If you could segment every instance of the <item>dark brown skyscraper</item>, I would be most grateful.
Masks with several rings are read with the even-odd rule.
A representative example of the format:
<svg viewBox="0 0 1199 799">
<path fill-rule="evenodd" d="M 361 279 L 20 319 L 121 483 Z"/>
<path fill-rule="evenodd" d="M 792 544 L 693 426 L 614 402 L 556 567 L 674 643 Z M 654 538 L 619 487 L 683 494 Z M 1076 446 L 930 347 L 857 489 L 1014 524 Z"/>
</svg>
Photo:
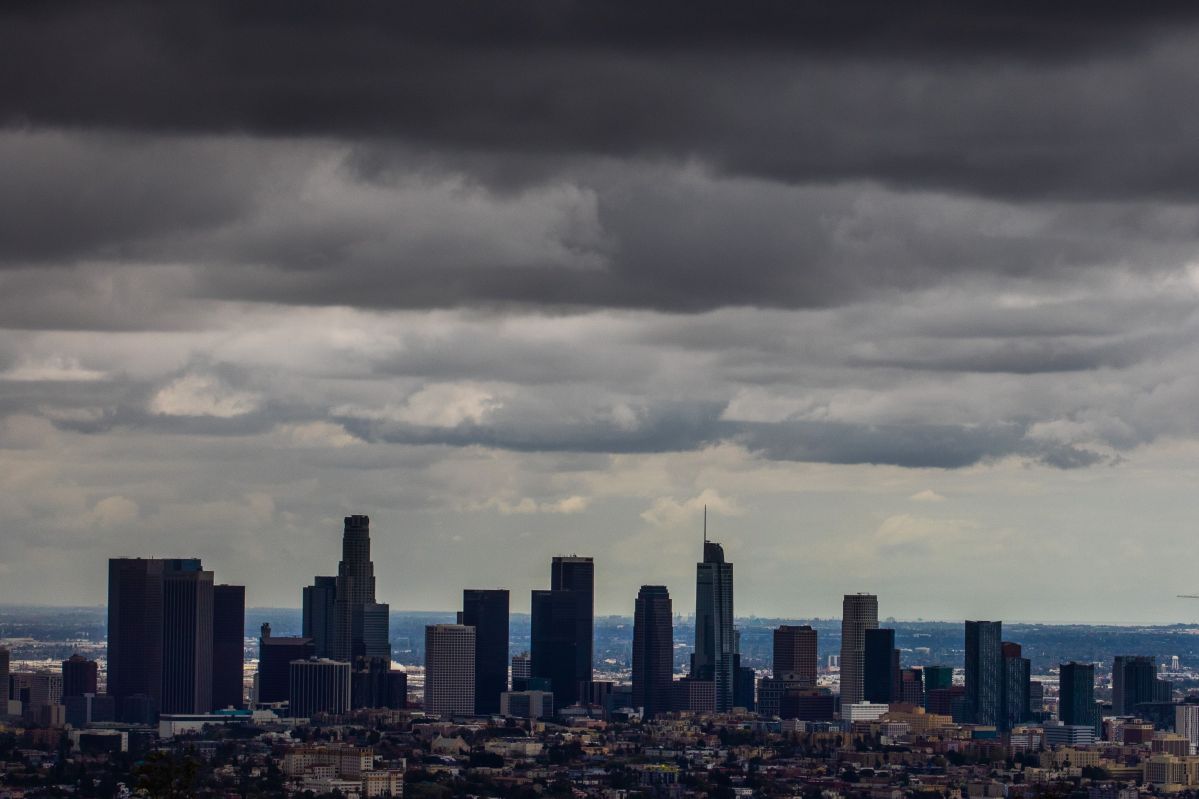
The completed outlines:
<svg viewBox="0 0 1199 799">
<path fill-rule="evenodd" d="M 459 615 L 459 624 L 475 627 L 475 714 L 498 714 L 500 710 L 500 695 L 508 689 L 509 599 L 509 591 L 501 589 L 465 589 L 463 593 L 463 610 Z"/>
<path fill-rule="evenodd" d="M 124 713 L 124 700 L 136 696 L 144 698 L 137 704 L 148 704 L 156 711 L 162 688 L 162 638 L 163 626 L 162 603 L 162 579 L 165 561 L 158 559 L 115 558 L 109 561 L 107 656 L 108 691 L 118 702 L 118 712 Z"/>
<path fill-rule="evenodd" d="M 213 633 L 212 704 L 214 709 L 241 708 L 245 706 L 244 687 L 245 587 L 233 585 L 216 585 L 213 592 Z"/>
<path fill-rule="evenodd" d="M 592 677 L 594 564 L 591 557 L 553 557 L 551 572 L 551 589 L 532 591 L 531 652 L 532 677 L 550 680 L 555 708 L 564 708 L 579 701 L 580 683 L 589 683 Z"/>
<path fill-rule="evenodd" d="M 181 561 L 176 567 L 167 569 L 163 577 L 162 692 L 159 709 L 163 713 L 206 713 L 212 710 L 213 623 L 213 572 L 202 570 L 198 561 Z"/>
<path fill-rule="evenodd" d="M 81 697 L 87 694 L 96 694 L 98 682 L 98 667 L 96 661 L 90 660 L 79 654 L 74 654 L 68 659 L 62 662 L 62 674 L 63 682 L 62 697 Z M 3 687 L 7 690 L 7 678 Z"/>
<path fill-rule="evenodd" d="M 642 586 L 636 599 L 632 656 L 632 697 L 634 706 L 643 708 L 645 717 L 649 718 L 671 709 L 673 672 L 673 626 L 671 598 L 666 586 Z"/>
<path fill-rule="evenodd" d="M 794 682 L 805 687 L 815 686 L 817 671 L 817 631 L 808 625 L 799 626 L 783 625 L 773 631 L 773 654 L 772 671 L 774 677 L 781 678 L 785 675 L 794 675 Z"/>
</svg>

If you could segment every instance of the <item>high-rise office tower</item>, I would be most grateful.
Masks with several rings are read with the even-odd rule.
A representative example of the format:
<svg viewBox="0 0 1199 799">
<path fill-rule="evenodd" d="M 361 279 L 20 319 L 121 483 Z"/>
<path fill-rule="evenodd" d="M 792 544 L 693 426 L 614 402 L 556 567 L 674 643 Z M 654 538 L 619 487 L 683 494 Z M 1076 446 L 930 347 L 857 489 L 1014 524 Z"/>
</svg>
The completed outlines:
<svg viewBox="0 0 1199 799">
<path fill-rule="evenodd" d="M 309 718 L 319 713 L 340 714 L 349 710 L 351 694 L 351 668 L 348 662 L 316 658 L 291 661 L 287 666 L 290 671 L 285 681 L 289 687 L 288 699 L 291 716 L 299 718 Z"/>
<path fill-rule="evenodd" d="M 213 623 L 213 572 L 202 570 L 198 561 L 183 561 L 178 566 L 164 570 L 162 607 L 163 617 L 163 662 L 161 709 L 162 713 L 206 713 L 212 710 Z"/>
<path fill-rule="evenodd" d="M 357 657 L 391 657 L 386 622 L 388 614 L 387 604 L 376 603 L 375 582 L 370 546 L 370 519 L 364 515 L 345 516 L 341 558 L 335 583 L 334 616 L 334 632 L 331 654 L 335 659 L 349 661 Z"/>
<path fill-rule="evenodd" d="M 1059 719 L 1066 725 L 1089 726 L 1098 729 L 1099 723 L 1099 716 L 1094 697 L 1094 665 L 1071 662 L 1060 665 L 1059 678 Z"/>
<path fill-rule="evenodd" d="M 237 585 L 216 585 L 213 590 L 212 705 L 214 709 L 244 708 L 245 587 Z"/>
<path fill-rule="evenodd" d="M 799 685 L 805 687 L 815 686 L 817 673 L 817 631 L 810 626 L 782 625 L 773 631 L 772 675 L 776 678 L 782 678 L 786 675 L 794 675 L 791 679 Z"/>
<path fill-rule="evenodd" d="M 894 629 L 877 628 L 864 630 L 863 679 L 863 696 L 866 701 L 879 704 L 887 704 L 897 700 L 899 685 L 899 652 L 895 647 L 895 633 Z"/>
<path fill-rule="evenodd" d="M 312 639 L 318 657 L 328 657 L 332 649 L 336 619 L 335 610 L 336 584 L 337 577 L 332 576 L 315 576 L 313 584 L 303 588 L 302 636 Z"/>
<path fill-rule="evenodd" d="M 635 605 L 632 657 L 632 694 L 634 707 L 643 708 L 644 718 L 651 718 L 670 709 L 672 698 L 673 664 L 673 630 L 672 603 L 667 587 L 647 585 L 640 588 Z"/>
<path fill-rule="evenodd" d="M 1001 726 L 1003 714 L 1003 680 L 1002 621 L 965 621 L 965 678 L 967 717 L 972 724 Z"/>
<path fill-rule="evenodd" d="M 531 599 L 531 678 L 549 680 L 556 708 L 564 708 L 579 701 L 581 685 L 592 680 L 594 563 L 591 557 L 553 557 L 550 590 L 534 590 Z"/>
<path fill-rule="evenodd" d="M 163 574 L 166 561 L 160 559 L 116 558 L 109 561 L 107 648 L 107 691 L 116 700 L 121 717 L 132 716 L 133 704 L 139 706 L 137 716 L 144 717 L 156 713 L 162 690 Z M 134 697 L 141 697 L 137 702 L 125 702 Z M 130 712 L 126 714 L 126 703 Z"/>
<path fill-rule="evenodd" d="M 475 713 L 481 715 L 496 714 L 500 712 L 500 697 L 508 688 L 509 600 L 509 591 L 504 589 L 465 589 L 463 593 L 463 610 L 459 615 L 458 623 L 475 628 Z"/>
<path fill-rule="evenodd" d="M 1003 668 L 1003 701 L 1004 711 L 999 729 L 1008 730 L 1031 719 L 1030 692 L 1030 661 L 1022 656 L 1022 648 L 1018 643 L 1002 642 Z"/>
<path fill-rule="evenodd" d="M 261 636 L 259 642 L 259 660 L 256 681 L 255 701 L 259 704 L 266 704 L 287 701 L 292 694 L 290 663 L 297 660 L 307 660 L 314 657 L 314 647 L 311 639 L 303 637 L 281 637 L 273 636 L 269 622 L 261 625 Z"/>
<path fill-rule="evenodd" d="M 861 702 L 864 697 L 865 630 L 878 628 L 878 601 L 875 595 L 858 593 L 844 596 L 843 603 L 840 669 L 841 702 L 843 706 Z"/>
<path fill-rule="evenodd" d="M 1136 705 L 1154 701 L 1155 695 L 1156 667 L 1155 656 L 1115 656 L 1112 673 L 1112 691 L 1113 713 L 1117 715 L 1132 715 Z"/>
<path fill-rule="evenodd" d="M 62 661 L 61 665 L 63 686 L 62 697 L 81 697 L 87 694 L 98 694 L 98 666 L 96 661 L 88 659 L 79 654 L 73 654 L 69 659 Z M 7 691 L 7 676 L 5 672 L 3 686 Z"/>
<path fill-rule="evenodd" d="M 425 642 L 425 694 L 424 709 L 429 713 L 445 717 L 473 715 L 475 706 L 475 629 L 466 625 L 450 624 L 426 625 Z"/>
<path fill-rule="evenodd" d="M 734 657 L 737 653 L 733 623 L 734 617 L 734 580 L 733 563 L 726 562 L 722 545 L 705 539 L 703 549 L 703 561 L 697 564 L 695 629 L 695 645 L 691 663 L 691 677 L 696 680 L 713 682 L 715 686 L 715 707 L 717 712 L 728 712 L 733 708 L 734 668 Z"/>
</svg>

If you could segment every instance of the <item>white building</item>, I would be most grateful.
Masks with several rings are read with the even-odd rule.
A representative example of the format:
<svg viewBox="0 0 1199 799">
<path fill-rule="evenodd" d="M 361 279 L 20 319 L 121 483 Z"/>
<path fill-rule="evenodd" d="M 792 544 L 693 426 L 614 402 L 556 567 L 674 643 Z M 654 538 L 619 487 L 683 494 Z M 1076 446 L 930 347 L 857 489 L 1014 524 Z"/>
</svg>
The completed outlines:
<svg viewBox="0 0 1199 799">
<path fill-rule="evenodd" d="M 876 721 L 889 711 L 889 704 L 865 702 L 858 702 L 842 706 L 842 719 L 850 723 Z"/>
<path fill-rule="evenodd" d="M 1199 705 L 1191 704 L 1183 704 L 1177 706 L 1175 710 L 1175 732 L 1190 740 L 1192 753 L 1199 747 Z"/>
<path fill-rule="evenodd" d="M 426 647 L 426 663 L 424 708 L 428 713 L 445 717 L 456 716 L 470 716 L 474 714 L 475 696 L 474 672 L 475 662 L 475 627 L 455 624 L 426 625 L 425 643 Z"/>
</svg>

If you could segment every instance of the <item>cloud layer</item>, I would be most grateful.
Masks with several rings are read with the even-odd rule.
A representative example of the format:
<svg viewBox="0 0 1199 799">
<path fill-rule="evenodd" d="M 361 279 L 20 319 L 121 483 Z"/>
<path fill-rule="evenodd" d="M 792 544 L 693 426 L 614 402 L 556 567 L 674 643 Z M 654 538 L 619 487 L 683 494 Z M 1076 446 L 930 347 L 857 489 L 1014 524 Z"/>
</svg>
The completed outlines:
<svg viewBox="0 0 1199 799">
<path fill-rule="evenodd" d="M 1198 82 L 1199 15 L 1191 3 L 1132 10 L 1122 4 L 767 4 L 750 14 L 707 3 L 372 6 L 333 15 L 316 6 L 215 3 L 179 9 L 132 3 L 7 4 L 0 15 L 0 524 L 8 537 L 0 599 L 50 598 L 32 574 L 60 565 L 86 602 L 103 596 L 87 572 L 97 557 L 189 547 L 259 587 L 258 603 L 292 603 L 305 576 L 327 568 L 339 515 L 360 509 L 413 528 L 383 549 L 434 574 L 451 557 L 482 585 L 498 561 L 522 589 L 539 583 L 552 552 L 610 550 L 615 572 L 600 604 L 621 611 L 640 582 L 676 581 L 685 608 L 697 513 L 709 504 L 735 557 L 754 562 L 756 608 L 788 612 L 786 563 L 817 556 L 838 567 L 816 576 L 807 603 L 879 586 L 895 591 L 898 614 L 938 615 L 895 571 L 923 564 L 943 575 L 971 574 L 972 551 L 989 553 L 998 604 L 1005 584 L 1032 585 L 1026 553 L 1049 528 L 1090 552 L 1095 538 L 1134 566 L 1149 551 L 1129 545 L 1126 531 L 1172 543 L 1186 490 L 1176 473 L 1195 443 L 1199 321 Z M 449 607 L 446 585 L 411 575 L 389 597 L 407 607 Z M 834 575 L 860 575 L 872 585 L 846 585 Z"/>
</svg>

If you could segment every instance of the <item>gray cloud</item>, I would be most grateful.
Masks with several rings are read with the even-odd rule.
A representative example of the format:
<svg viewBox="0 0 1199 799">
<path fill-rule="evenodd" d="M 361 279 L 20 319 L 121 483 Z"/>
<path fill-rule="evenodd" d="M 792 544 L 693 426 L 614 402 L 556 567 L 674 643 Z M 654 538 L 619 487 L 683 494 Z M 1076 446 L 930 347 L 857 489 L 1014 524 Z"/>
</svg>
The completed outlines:
<svg viewBox="0 0 1199 799">
<path fill-rule="evenodd" d="M 315 6 L 214 4 L 183 10 L 130 1 L 97 7 L 79 3 L 7 5 L 0 40 L 0 117 L 40 125 L 157 131 L 383 138 L 462 151 L 699 159 L 722 170 L 796 182 L 874 179 L 893 184 L 1008 196 L 1189 196 L 1193 191 L 1194 141 L 1199 121 L 1188 98 L 1195 94 L 1194 9 L 1180 2 L 1133 10 L 1121 3 L 1006 6 L 933 2 L 829 9 L 825 4 L 781 4 L 740 15 L 716 4 L 616 4 L 601 11 L 584 4 L 533 3 L 481 13 L 474 6 L 368 8 L 330 13 Z"/>
</svg>

